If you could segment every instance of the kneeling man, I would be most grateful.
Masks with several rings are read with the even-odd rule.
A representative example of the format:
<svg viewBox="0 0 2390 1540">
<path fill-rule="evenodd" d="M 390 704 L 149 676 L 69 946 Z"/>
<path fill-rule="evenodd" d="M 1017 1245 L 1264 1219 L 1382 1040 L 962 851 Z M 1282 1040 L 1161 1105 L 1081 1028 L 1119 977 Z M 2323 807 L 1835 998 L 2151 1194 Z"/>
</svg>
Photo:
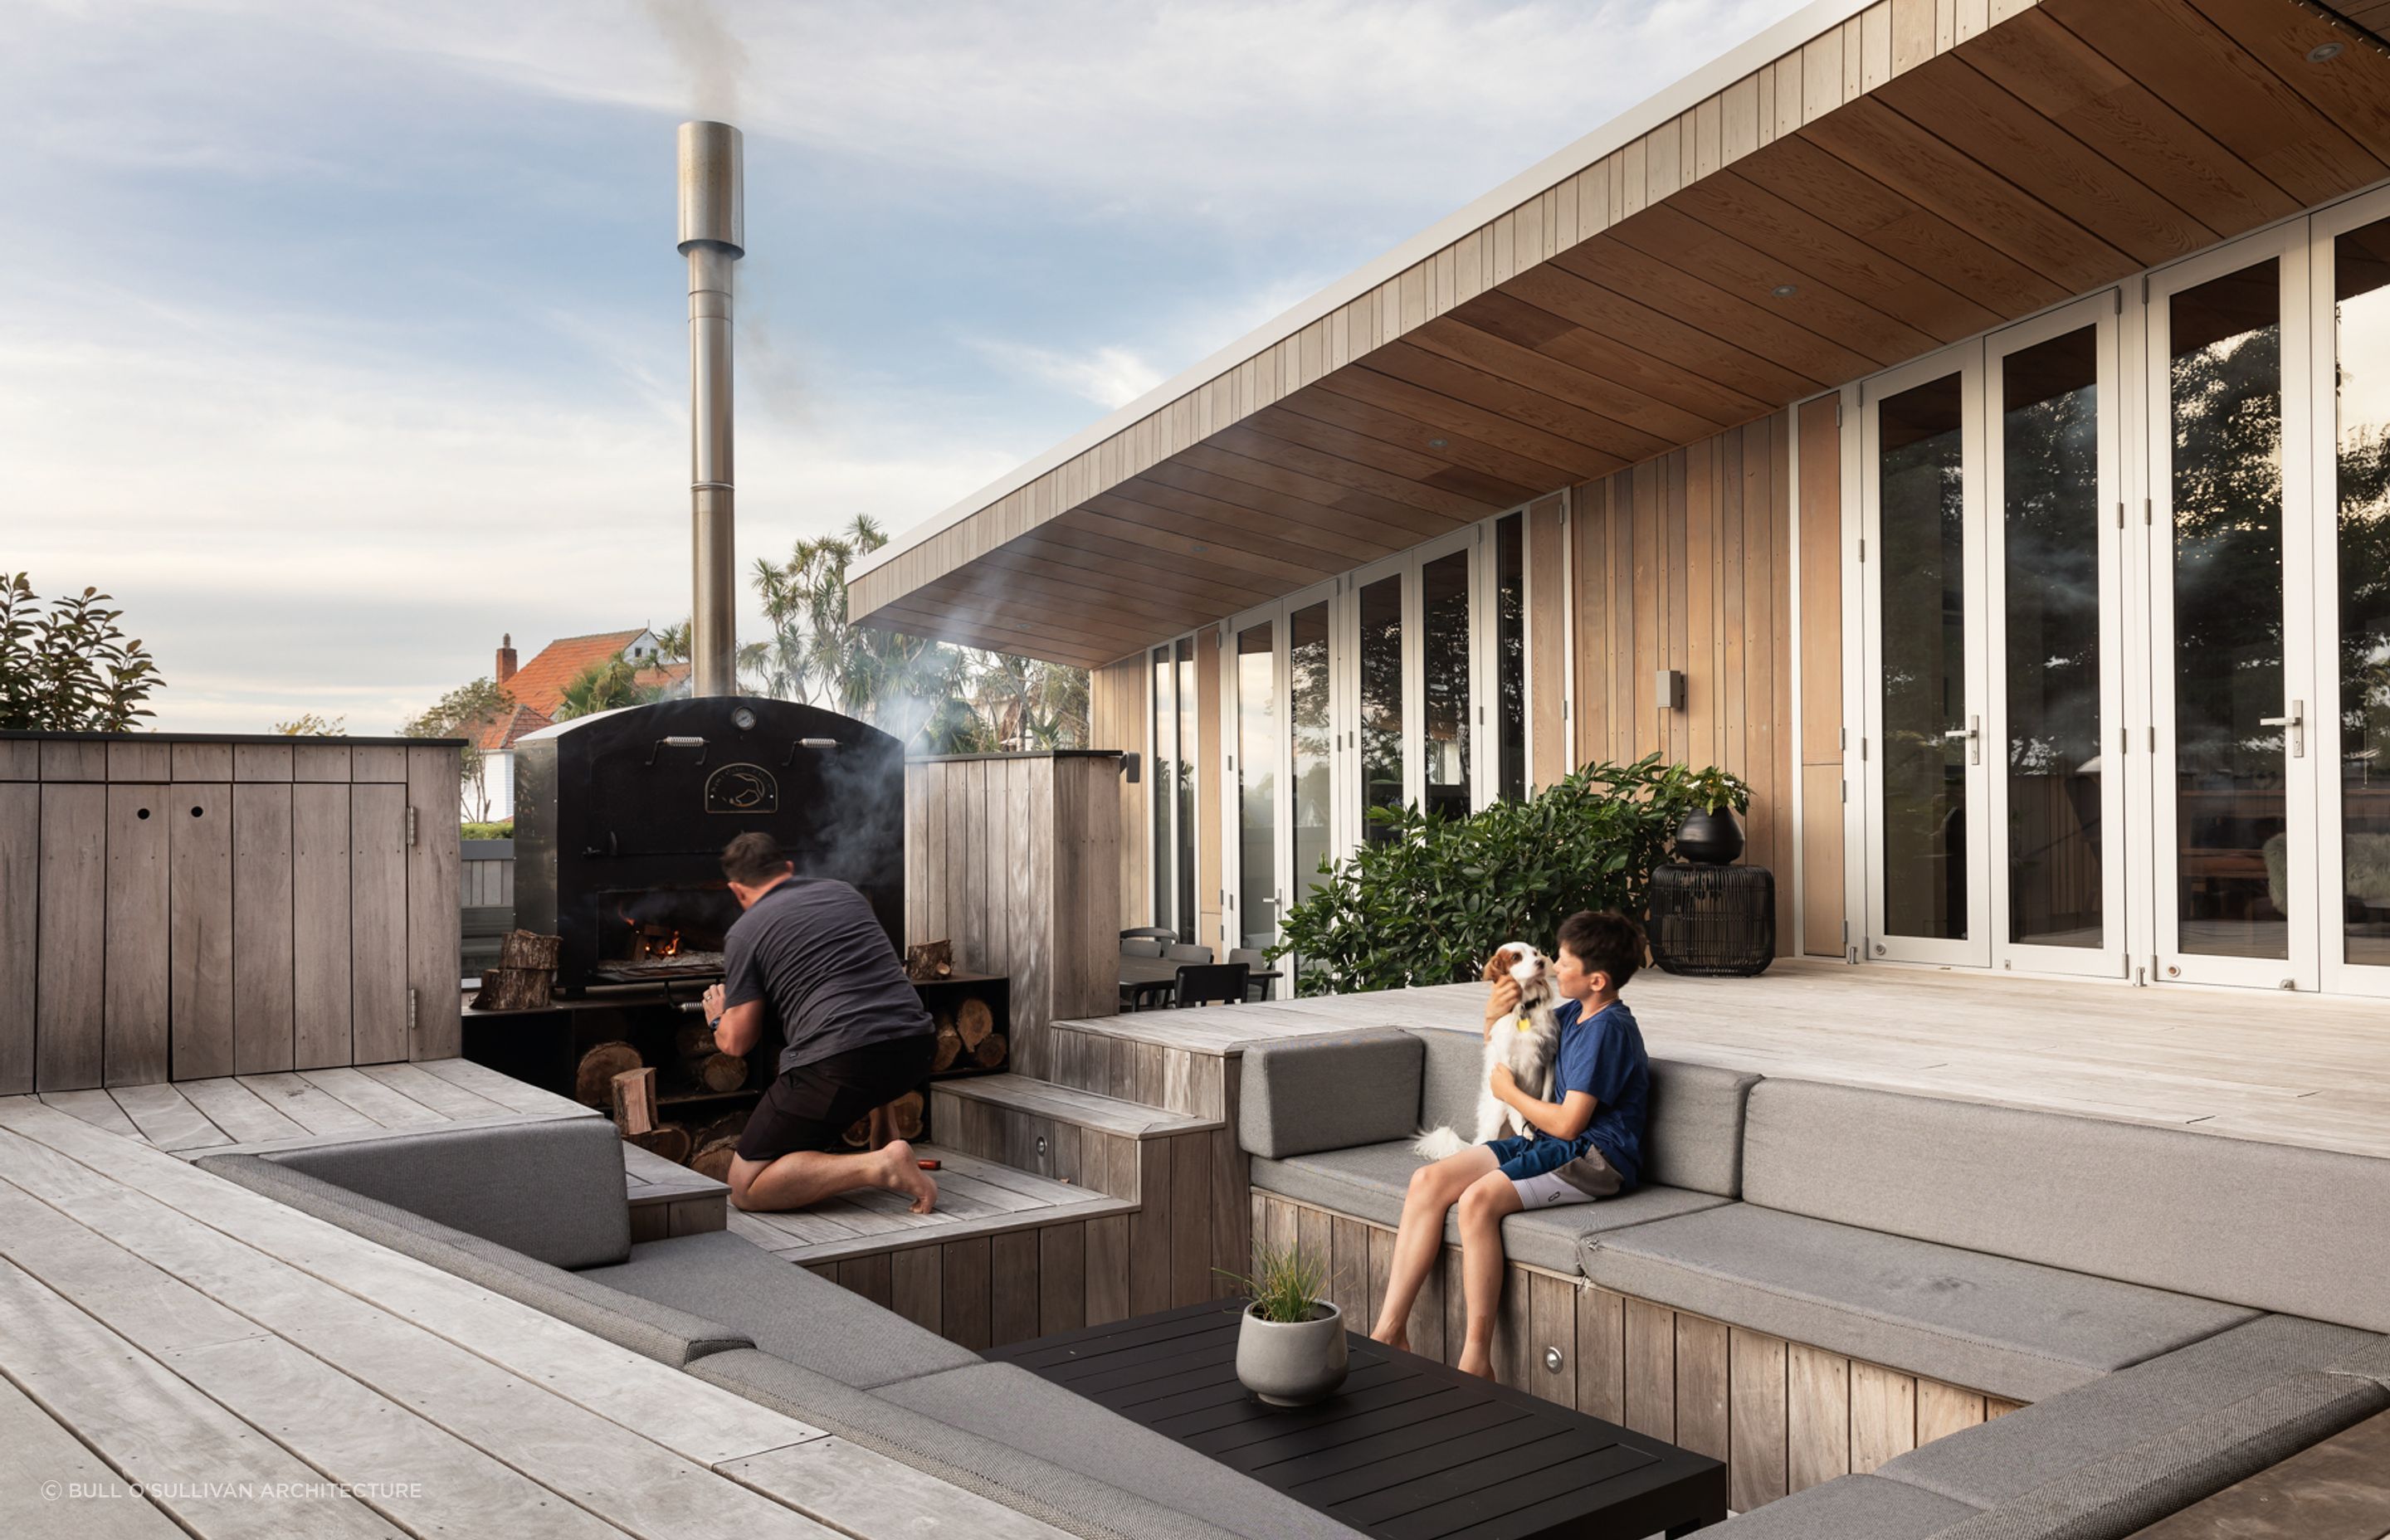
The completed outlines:
<svg viewBox="0 0 2390 1540">
<path fill-rule="evenodd" d="M 744 1056 L 775 1026 L 782 1038 L 777 1075 L 745 1126 L 728 1174 L 731 1201 L 742 1210 L 790 1211 L 857 1187 L 877 1187 L 905 1194 L 917 1213 L 932 1209 L 938 1189 L 906 1141 L 892 1140 L 866 1152 L 845 1152 L 842 1136 L 852 1124 L 924 1081 L 935 1048 L 932 1023 L 872 909 L 857 890 L 844 881 L 797 878 L 775 839 L 752 831 L 732 839 L 721 856 L 729 889 L 744 911 L 726 939 L 726 982 L 706 991 L 703 1007 L 720 1051 Z"/>
</svg>

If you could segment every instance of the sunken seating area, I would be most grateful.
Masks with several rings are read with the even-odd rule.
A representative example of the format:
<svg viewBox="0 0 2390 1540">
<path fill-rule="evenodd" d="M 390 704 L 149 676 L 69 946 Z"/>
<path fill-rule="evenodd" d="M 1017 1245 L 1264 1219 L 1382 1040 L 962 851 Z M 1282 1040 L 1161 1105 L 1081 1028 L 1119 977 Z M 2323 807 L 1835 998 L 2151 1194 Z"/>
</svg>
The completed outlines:
<svg viewBox="0 0 2390 1540">
<path fill-rule="evenodd" d="M 1496 1353 L 1530 1389 L 1728 1459 L 1741 1532 L 1755 1540 L 1992 1540 L 2124 1537 L 2390 1405 L 2390 1161 L 2139 1125 L 1655 1061 L 1645 1187 L 1622 1200 L 1515 1215 L 1504 1222 L 1511 1269 Z M 1474 1032 L 1384 1029 L 1246 1045 L 1239 1121 L 1264 1235 L 1396 1223 L 1420 1125 L 1468 1125 L 1481 1046 Z M 1458 1332 L 1458 1279 L 1447 1257 L 1440 1323 L 1423 1324 Z"/>
<path fill-rule="evenodd" d="M 1113 1413 L 1008 1365 L 997 1365 L 728 1231 L 716 1229 L 646 1241 L 634 1240 L 619 1137 L 602 1119 L 561 1119 L 467 1130 L 414 1132 L 332 1146 L 205 1157 L 197 1163 L 253 1190 L 571 1323 L 602 1339 L 810 1424 L 1065 1532 L 1097 1540 L 1274 1540 L 1279 1536 L 1350 1539 L 1354 1532 Z"/>
</svg>

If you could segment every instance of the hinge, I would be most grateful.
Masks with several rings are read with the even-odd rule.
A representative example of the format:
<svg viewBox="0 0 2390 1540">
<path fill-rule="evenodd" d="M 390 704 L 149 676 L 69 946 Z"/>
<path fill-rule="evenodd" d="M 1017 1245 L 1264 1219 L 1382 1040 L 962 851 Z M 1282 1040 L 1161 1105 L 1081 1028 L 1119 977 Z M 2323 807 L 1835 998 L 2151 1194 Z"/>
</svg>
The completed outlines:
<svg viewBox="0 0 2390 1540">
<path fill-rule="evenodd" d="M 2120 288 L 2114 291 L 2114 313 L 2120 315 L 2123 312 L 2124 304 L 2122 289 Z"/>
<path fill-rule="evenodd" d="M 2140 296 L 2141 302 L 2145 306 L 2150 301 L 2150 279 L 2146 274 L 2140 279 Z"/>
<path fill-rule="evenodd" d="M 1839 428 L 1843 422 L 1843 401 L 1838 394 L 1834 404 L 1834 423 Z"/>
<path fill-rule="evenodd" d="M 2154 754 L 2157 751 L 2157 741 L 2154 725 L 2152 724 L 2147 728 L 2149 751 Z"/>
<path fill-rule="evenodd" d="M 2153 499 L 2144 496 L 2144 520 L 2145 526 L 2153 525 Z"/>
<path fill-rule="evenodd" d="M 2117 527 L 2121 530 L 2125 527 L 2126 520 L 2126 506 L 2124 501 L 2120 499 L 2116 506 Z"/>
<path fill-rule="evenodd" d="M 1864 564 L 1866 558 L 1866 543 L 1863 536 L 1857 539 L 1857 559 L 1860 564 Z"/>
<path fill-rule="evenodd" d="M 414 848 L 418 841 L 418 816 L 417 810 L 412 804 L 405 809 L 405 843 L 408 848 Z"/>
<path fill-rule="evenodd" d="M 1843 779 L 1840 783 L 1840 800 L 1846 804 L 1848 801 L 1848 793 L 1847 779 Z"/>
<path fill-rule="evenodd" d="M 1867 738 L 1861 737 L 1859 743 L 1860 757 L 1863 763 L 1869 759 L 1869 747 Z"/>
<path fill-rule="evenodd" d="M 1842 944 L 1846 951 L 1849 946 L 1849 925 L 1846 919 L 1841 923 Z"/>
<path fill-rule="evenodd" d="M 405 1022 L 407 1032 L 411 1034 L 416 1031 L 418 1020 L 418 991 L 411 986 L 407 991 L 406 999 Z"/>
</svg>

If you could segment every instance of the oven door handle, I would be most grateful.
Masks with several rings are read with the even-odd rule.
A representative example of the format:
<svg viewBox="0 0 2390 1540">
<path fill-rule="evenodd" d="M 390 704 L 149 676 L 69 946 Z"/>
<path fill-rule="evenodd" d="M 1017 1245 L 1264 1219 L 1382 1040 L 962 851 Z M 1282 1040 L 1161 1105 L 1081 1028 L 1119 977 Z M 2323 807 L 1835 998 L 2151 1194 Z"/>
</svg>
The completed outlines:
<svg viewBox="0 0 2390 1540">
<path fill-rule="evenodd" d="M 697 748 L 700 751 L 697 763 L 700 768 L 704 764 L 709 751 L 706 738 L 696 736 L 668 736 L 655 740 L 645 762 L 645 767 L 652 767 L 661 750 L 667 747 L 677 748 Z"/>
</svg>

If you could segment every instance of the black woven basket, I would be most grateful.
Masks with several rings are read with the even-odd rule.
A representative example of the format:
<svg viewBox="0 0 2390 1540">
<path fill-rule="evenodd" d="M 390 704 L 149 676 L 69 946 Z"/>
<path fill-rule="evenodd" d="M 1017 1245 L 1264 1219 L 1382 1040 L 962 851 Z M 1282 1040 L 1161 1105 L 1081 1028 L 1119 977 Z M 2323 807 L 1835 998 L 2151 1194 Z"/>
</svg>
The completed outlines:
<svg viewBox="0 0 2390 1540">
<path fill-rule="evenodd" d="M 1682 863 L 1656 867 L 1651 877 L 1646 929 L 1654 962 L 1663 971 L 1684 976 L 1746 977 L 1762 973 L 1775 958 L 1774 882 L 1769 870 L 1756 866 Z"/>
</svg>

